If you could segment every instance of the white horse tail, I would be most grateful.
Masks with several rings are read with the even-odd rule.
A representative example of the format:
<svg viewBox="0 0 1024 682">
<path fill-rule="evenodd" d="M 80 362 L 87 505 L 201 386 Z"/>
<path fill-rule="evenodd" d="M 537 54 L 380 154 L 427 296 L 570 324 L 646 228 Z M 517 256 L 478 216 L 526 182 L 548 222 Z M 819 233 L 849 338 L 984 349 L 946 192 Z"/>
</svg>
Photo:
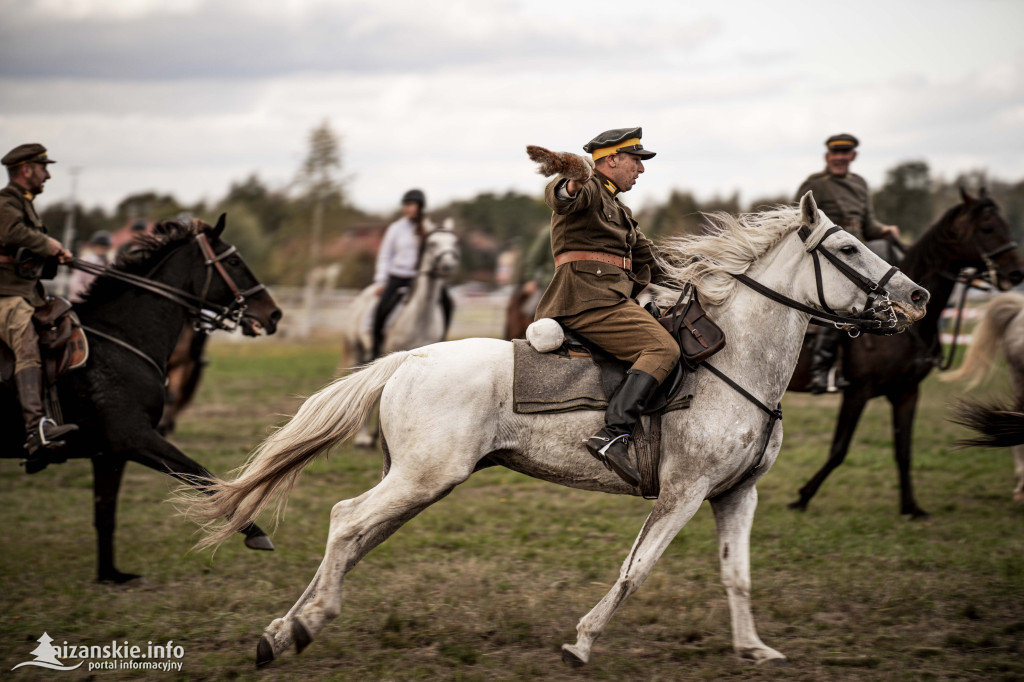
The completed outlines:
<svg viewBox="0 0 1024 682">
<path fill-rule="evenodd" d="M 972 388 L 980 383 L 991 370 L 999 342 L 1002 338 L 1008 325 L 1024 308 L 1024 295 L 1013 293 L 1004 293 L 993 298 L 987 307 L 984 316 L 973 332 L 973 339 L 962 364 L 957 370 L 941 377 L 945 381 L 969 380 L 968 388 Z"/>
<path fill-rule="evenodd" d="M 202 525 L 205 535 L 197 544 L 197 548 L 216 546 L 255 519 L 273 498 L 277 496 L 277 515 L 283 508 L 288 494 L 302 469 L 320 454 L 355 434 L 366 420 L 388 381 L 415 351 L 403 351 L 390 354 L 346 377 L 336 380 L 307 399 L 292 419 L 256 447 L 233 481 L 217 481 L 198 486 L 203 494 L 196 494 L 192 488 L 176 492 L 176 500 L 183 506 L 185 514 L 196 519 Z"/>
</svg>

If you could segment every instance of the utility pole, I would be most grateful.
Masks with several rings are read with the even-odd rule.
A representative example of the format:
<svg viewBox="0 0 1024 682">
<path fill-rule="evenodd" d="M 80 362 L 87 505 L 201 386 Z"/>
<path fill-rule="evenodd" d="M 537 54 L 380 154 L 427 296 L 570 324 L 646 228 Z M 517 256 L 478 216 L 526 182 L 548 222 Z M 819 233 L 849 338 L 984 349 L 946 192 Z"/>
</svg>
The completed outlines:
<svg viewBox="0 0 1024 682">
<path fill-rule="evenodd" d="M 77 182 L 81 167 L 74 166 L 69 168 L 69 172 L 71 180 L 71 191 L 66 206 L 65 218 L 62 243 L 66 248 L 73 251 L 76 234 L 77 192 Z M 54 282 L 54 287 L 62 295 L 67 296 L 70 282 L 70 271 L 66 268 L 62 268 Z"/>
</svg>

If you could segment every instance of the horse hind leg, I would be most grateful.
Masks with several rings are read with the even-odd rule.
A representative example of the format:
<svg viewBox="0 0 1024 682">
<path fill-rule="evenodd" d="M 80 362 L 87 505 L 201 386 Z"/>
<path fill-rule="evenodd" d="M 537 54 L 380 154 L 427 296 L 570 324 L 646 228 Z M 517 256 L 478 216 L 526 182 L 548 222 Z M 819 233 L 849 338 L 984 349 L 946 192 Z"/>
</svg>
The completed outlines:
<svg viewBox="0 0 1024 682">
<path fill-rule="evenodd" d="M 759 664 L 765 663 L 782 664 L 786 659 L 784 655 L 763 643 L 757 634 L 750 606 L 751 583 L 749 557 L 749 538 L 758 496 L 755 486 L 751 485 L 712 500 L 711 504 L 718 529 L 722 581 L 726 589 L 731 613 L 734 649 L 739 656 Z"/>
<path fill-rule="evenodd" d="M 686 496 L 672 496 L 670 492 L 665 490 L 656 502 L 622 567 L 617 581 L 597 605 L 580 620 L 577 626 L 577 641 L 573 644 L 562 644 L 562 661 L 575 667 L 588 663 L 594 641 L 599 637 L 615 612 L 639 587 L 649 575 L 654 565 L 679 531 L 698 510 L 703 499 L 703 495 L 690 490 Z"/>
<path fill-rule="evenodd" d="M 276 619 L 267 627 L 257 646 L 257 666 L 265 666 L 293 645 L 299 654 L 340 612 L 342 586 L 345 575 L 369 552 L 424 509 L 444 497 L 457 485 L 468 477 L 468 473 L 456 480 L 426 481 L 422 478 L 410 479 L 393 470 L 377 486 L 358 497 L 337 503 L 332 510 L 329 535 L 324 558 L 313 580 L 300 598 L 284 617 Z"/>
<path fill-rule="evenodd" d="M 1013 494 L 1013 500 L 1018 503 L 1024 503 L 1024 446 L 1018 445 L 1010 447 L 1014 460 L 1014 468 L 1016 484 Z"/>
</svg>

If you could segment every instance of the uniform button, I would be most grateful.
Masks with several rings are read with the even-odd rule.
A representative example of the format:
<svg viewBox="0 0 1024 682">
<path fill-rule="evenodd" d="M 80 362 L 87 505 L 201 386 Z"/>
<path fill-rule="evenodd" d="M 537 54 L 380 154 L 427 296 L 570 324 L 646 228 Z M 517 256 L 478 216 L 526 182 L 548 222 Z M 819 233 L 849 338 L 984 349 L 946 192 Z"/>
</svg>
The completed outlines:
<svg viewBox="0 0 1024 682">
<path fill-rule="evenodd" d="M 601 273 L 601 269 L 597 269 L 596 272 L 596 274 L 600 275 Z"/>
</svg>

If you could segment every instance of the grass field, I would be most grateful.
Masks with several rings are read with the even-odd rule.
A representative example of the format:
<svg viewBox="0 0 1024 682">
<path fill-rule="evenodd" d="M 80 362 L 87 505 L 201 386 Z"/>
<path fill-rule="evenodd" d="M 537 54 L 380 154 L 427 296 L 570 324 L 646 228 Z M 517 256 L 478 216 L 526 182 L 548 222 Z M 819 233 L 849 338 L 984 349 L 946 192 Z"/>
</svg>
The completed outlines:
<svg viewBox="0 0 1024 682">
<path fill-rule="evenodd" d="M 762 482 L 752 538 L 753 606 L 762 640 L 789 656 L 787 669 L 759 669 L 737 659 L 732 651 L 727 601 L 719 579 L 713 518 L 705 506 L 679 535 L 644 586 L 615 616 L 586 667 L 574 671 L 561 665 L 558 647 L 575 639 L 575 624 L 607 590 L 651 506 L 648 501 L 567 490 L 496 468 L 479 473 L 370 554 L 347 578 L 342 615 L 300 656 L 287 654 L 265 671 L 253 668 L 255 645 L 263 628 L 295 602 L 320 563 L 332 504 L 363 492 L 380 478 L 381 456 L 344 447 L 308 468 L 291 497 L 287 515 L 274 535 L 276 553 L 251 552 L 233 538 L 214 555 L 190 553 L 194 529 L 165 502 L 172 480 L 131 464 L 122 490 L 118 536 L 119 569 L 145 574 L 144 584 L 117 588 L 96 584 L 90 465 L 78 460 L 26 477 L 13 460 L 0 460 L 0 601 L 0 677 L 14 680 L 135 678 L 139 673 L 79 670 L 59 673 L 15 665 L 27 660 L 44 630 L 59 644 L 162 643 L 170 640 L 184 648 L 183 671 L 149 674 L 159 679 L 374 680 L 434 679 L 657 680 L 763 679 L 810 680 L 1024 680 L 1024 507 L 1011 504 L 1012 464 L 1007 451 L 951 451 L 950 444 L 962 431 L 946 421 L 948 399 L 959 391 L 932 378 L 926 383 L 917 425 L 914 475 L 919 503 L 934 516 L 926 523 L 900 519 L 886 403 L 875 401 L 864 418 L 847 463 L 832 475 L 804 515 L 784 507 L 825 457 L 838 400 L 790 394 L 784 401 L 786 438 L 778 463 Z M 174 440 L 188 453 L 221 475 L 238 465 L 269 428 L 330 377 L 337 358 L 330 346 L 258 342 L 213 345 L 211 365 L 194 408 L 184 416 Z M 1006 390 L 998 379 L 989 391 Z"/>
</svg>

